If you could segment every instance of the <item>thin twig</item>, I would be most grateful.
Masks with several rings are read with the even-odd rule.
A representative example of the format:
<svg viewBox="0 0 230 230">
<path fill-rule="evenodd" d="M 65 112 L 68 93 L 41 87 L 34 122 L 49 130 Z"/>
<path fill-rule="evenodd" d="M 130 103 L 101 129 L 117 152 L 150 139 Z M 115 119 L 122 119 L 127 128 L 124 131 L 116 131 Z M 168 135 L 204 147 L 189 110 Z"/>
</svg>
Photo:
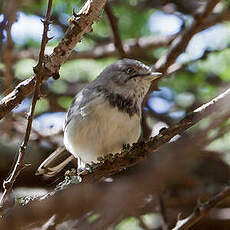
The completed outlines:
<svg viewBox="0 0 230 230">
<path fill-rule="evenodd" d="M 84 34 L 91 31 L 93 22 L 100 20 L 99 14 L 103 8 L 107 0 L 88 0 L 84 5 L 75 18 L 71 22 L 63 38 L 57 46 L 53 50 L 52 54 L 47 57 L 42 69 L 43 73 L 42 77 L 42 81 L 46 81 L 50 77 L 57 79 L 59 76 L 59 70 L 61 66 L 68 58 L 75 46 L 77 42 L 79 42 Z M 30 95 L 33 91 L 36 79 L 34 76 L 22 82 L 9 94 L 3 98 L 0 102 L 0 120 L 17 105 L 23 101 L 26 97 Z"/>
<path fill-rule="evenodd" d="M 113 14 L 111 7 L 108 1 L 107 4 L 105 6 L 105 11 L 107 15 L 112 31 L 113 35 L 114 44 L 117 49 L 119 52 L 121 58 L 125 57 L 126 56 L 123 47 L 120 35 L 117 21 L 118 21 L 117 17 Z"/>
<path fill-rule="evenodd" d="M 172 41 L 175 37 L 175 35 L 168 36 L 164 36 L 160 35 L 161 36 L 145 36 L 138 38 L 128 39 L 123 41 L 123 48 L 125 52 L 128 57 L 138 57 L 138 54 L 142 54 L 149 50 L 155 49 L 155 48 L 163 46 L 168 46 Z M 68 60 L 77 59 L 96 59 L 108 57 L 119 57 L 119 53 L 113 43 L 109 43 L 104 45 L 98 45 L 93 48 L 89 50 L 83 51 L 73 51 L 71 55 Z M 230 14 L 230 9 L 228 8 L 222 12 L 218 14 L 213 14 L 208 17 L 200 28 L 198 32 L 202 31 L 208 28 L 224 21 L 229 20 Z M 21 50 L 15 53 L 14 58 L 16 60 L 24 58 L 30 58 L 37 59 L 38 55 L 37 51 L 32 49 L 28 49 L 26 50 Z"/>
<path fill-rule="evenodd" d="M 13 68 L 12 70 L 13 64 L 13 53 L 12 55 L 13 50 L 13 46 L 14 46 L 11 34 L 11 29 L 14 21 L 11 21 L 7 20 L 8 22 L 6 26 L 7 37 L 6 46 L 3 53 L 3 59 L 5 67 L 4 76 L 4 87 L 6 91 L 10 86 L 12 82 L 13 78 Z M 17 17 L 13 18 L 16 19 L 16 18 Z M 16 15 L 16 10 L 15 13 Z M 5 95 L 5 92 L 4 93 Z"/>
<path fill-rule="evenodd" d="M 200 27 L 202 27 L 209 14 L 212 12 L 215 7 L 221 0 L 209 0 L 206 4 L 202 12 L 195 15 L 195 17 L 194 21 L 191 26 L 175 39 L 172 44 L 166 56 L 162 56 L 158 61 L 155 66 L 156 70 L 163 73 L 164 74 L 166 74 L 169 67 L 174 63 L 177 58 L 186 48 L 193 35 L 199 32 Z"/>
<path fill-rule="evenodd" d="M 79 186 L 68 188 L 73 190 L 67 190 L 61 194 L 57 192 L 54 196 L 50 196 L 45 200 L 33 201 L 26 207 L 20 209 L 14 208 L 13 213 L 6 218 L 3 218 L 3 222 L 0 221 L 0 226 L 4 229 L 3 225 L 9 227 L 10 224 L 15 227 L 15 223 L 17 223 L 17 228 L 11 228 L 13 229 L 17 229 L 24 224 L 34 222 L 35 217 L 34 212 L 39 210 L 39 213 L 36 217 L 36 221 L 47 220 L 47 216 L 53 215 L 53 213 L 65 215 L 73 208 L 74 214 L 78 218 L 85 214 L 97 209 L 101 211 L 102 207 L 106 204 L 111 208 L 111 201 L 108 196 L 104 196 L 104 194 L 114 194 L 112 199 L 115 203 L 120 204 L 118 198 L 122 197 L 115 194 L 126 194 L 127 196 L 122 198 L 125 204 L 119 206 L 120 210 L 112 209 L 117 211 L 113 215 L 113 217 L 121 214 L 120 209 L 121 211 L 124 207 L 135 206 L 139 208 L 139 201 L 143 202 L 144 197 L 150 193 L 146 190 L 143 194 L 143 189 L 160 185 L 158 184 L 150 184 L 156 182 L 158 177 L 159 182 L 165 179 L 160 177 L 162 173 L 162 167 L 158 167 L 158 171 L 155 167 L 154 171 L 148 171 L 150 175 L 154 175 L 156 179 L 146 179 L 146 175 L 141 176 L 138 180 L 135 175 L 135 182 L 133 182 L 133 186 L 137 187 L 142 186 L 141 191 L 142 197 L 130 187 L 126 188 L 128 184 L 125 180 L 123 184 L 116 185 L 115 182 L 109 185 L 103 183 L 103 187 L 99 188 L 99 183 L 95 184 L 83 183 Z M 148 142 L 144 143 L 138 143 L 119 154 L 115 156 L 109 156 L 106 160 L 95 167 L 92 167 L 92 171 L 91 175 L 82 176 L 83 181 L 90 181 L 90 179 L 104 178 L 121 170 L 135 164 L 149 153 L 151 154 L 177 134 L 180 134 L 203 118 L 216 111 L 216 107 L 219 110 L 225 107 L 218 108 L 218 106 L 225 105 L 229 99 L 230 93 L 230 89 L 224 93 L 194 111 L 188 116 L 176 125 L 162 131 Z M 166 171 L 164 173 L 171 175 L 174 171 L 176 167 L 176 162 L 178 162 L 178 157 L 171 158 L 164 167 Z M 61 209 L 59 204 L 65 201 Z M 120 190 L 116 190 L 114 186 L 118 186 Z M 102 199 L 105 199 L 105 203 L 102 204 Z M 169 165 L 173 165 L 170 170 Z M 186 146 L 190 149 L 192 146 Z M 177 153 L 177 147 L 174 151 Z M 128 200 L 130 196 L 132 200 Z M 145 185 L 144 181 L 148 182 Z M 77 209 L 76 207 L 82 207 Z M 127 191 L 132 191 L 131 193 Z"/>
<path fill-rule="evenodd" d="M 100 11 L 104 6 L 106 0 L 101 1 L 97 0 L 88 1 L 85 5 L 80 12 L 77 26 L 73 27 L 72 25 L 69 27 L 65 36 L 60 43 L 54 50 L 54 51 L 48 60 L 46 66 L 46 77 L 42 80 L 46 80 L 53 75 L 58 72 L 61 65 L 69 56 L 75 45 L 82 37 L 83 33 L 90 31 L 92 24 L 94 20 L 98 20 L 98 15 Z M 32 88 L 34 87 L 35 81 L 34 76 L 20 83 L 10 94 L 3 98 L 0 102 L 0 119 L 1 119 L 28 96 L 32 93 Z M 110 52 L 109 46 L 107 50 L 102 47 L 98 47 L 98 50 L 96 47 L 93 54 L 92 51 L 86 51 L 83 55 L 88 57 L 86 58 L 97 58 L 110 56 L 114 55 L 114 49 Z M 166 66 L 164 63 L 168 61 L 172 64 L 175 62 L 175 58 L 179 56 L 183 51 L 181 47 L 180 43 L 184 43 L 184 40 L 182 39 L 178 42 L 178 38 L 174 48 L 169 50 L 171 54 L 176 50 L 176 55 L 169 55 L 170 59 L 167 57 L 162 65 L 162 66 Z M 194 30 L 192 34 L 189 29 L 184 32 L 189 34 L 183 37 L 186 37 L 186 44 L 188 44 L 188 40 L 192 38 L 191 34 L 194 35 Z M 204 29 L 207 21 L 199 20 L 201 23 L 198 25 L 200 26 L 196 32 Z M 134 50 L 138 50 L 138 41 L 137 45 L 131 46 Z M 83 15 L 89 15 L 89 19 L 86 17 L 81 17 L 81 14 L 86 11 Z M 215 1 L 216 5 L 219 1 Z M 213 7 L 213 3 L 209 5 Z M 210 9 L 207 10 L 209 14 Z M 153 87 L 149 90 L 152 91 Z M 78 55 L 77 58 L 81 58 Z M 86 9 L 91 9 L 87 11 Z M 208 15 L 206 13 L 204 16 Z M 213 20 L 216 22 L 218 20 Z M 87 6 L 90 4 L 90 7 Z M 204 23 L 204 25 L 201 24 Z"/>
<path fill-rule="evenodd" d="M 185 67 L 187 67 L 199 61 L 201 61 L 206 60 L 209 56 L 209 54 L 217 54 L 229 48 L 230 46 L 228 46 L 222 49 L 210 50 L 208 49 L 204 50 L 203 54 L 198 58 L 190 60 L 188 62 L 181 64 L 183 63 L 175 63 L 168 68 L 167 74 L 172 74 L 176 72 L 182 70 L 187 68 Z"/>
<path fill-rule="evenodd" d="M 9 1 L 4 1 L 1 7 L 2 7 L 3 13 L 2 11 L 3 18 L 2 22 L 0 24 L 0 51 L 3 56 L 4 63 L 5 62 L 9 60 L 6 60 L 6 59 L 9 54 L 9 58 L 12 59 L 12 54 L 11 56 L 12 50 L 12 46 L 11 29 L 13 23 L 15 22 L 16 18 L 16 13 L 18 8 L 20 4 L 20 1 L 14 0 L 7 0 Z M 4 29 L 6 32 L 7 37 L 6 48 L 4 52 L 3 51 L 2 47 L 4 44 Z M 9 53 L 5 54 L 6 50 L 7 51 L 10 50 L 10 55 Z M 8 70 L 4 71 L 7 72 Z M 7 67 L 8 68 L 11 66 Z"/>
<path fill-rule="evenodd" d="M 7 21 L 5 17 L 4 18 L 0 24 L 0 51 L 2 52 L 3 41 L 5 37 L 4 32 L 3 32 L 6 26 L 6 23 Z"/>
<path fill-rule="evenodd" d="M 126 56 L 130 57 L 134 57 L 145 53 L 146 51 L 154 49 L 158 47 L 164 46 L 168 46 L 170 43 L 175 37 L 175 35 L 171 36 L 160 35 L 158 36 L 144 36 L 139 38 L 135 38 L 127 39 L 123 41 L 123 48 L 126 55 Z M 117 48 L 115 47 L 114 43 L 110 42 L 111 43 L 101 45 L 97 45 L 93 48 L 89 50 L 77 51 L 73 50 L 73 51 L 68 60 L 85 59 L 97 59 L 109 57 L 119 57 L 119 53 Z M 31 49 L 27 50 L 23 50 L 16 52 L 14 57 L 16 60 L 24 58 L 31 58 L 35 59 L 38 55 L 36 51 L 37 50 Z"/>
<path fill-rule="evenodd" d="M 186 218 L 182 219 L 178 219 L 178 220 L 175 227 L 171 230 L 186 230 L 188 229 L 199 221 L 200 219 L 209 214 L 210 211 L 217 205 L 225 200 L 225 199 L 230 197 L 230 187 L 228 187 L 226 188 L 215 196 L 206 202 L 202 204 L 199 204 L 191 215 Z"/>
<path fill-rule="evenodd" d="M 195 15 L 195 17 L 194 21 L 191 26 L 182 32 L 174 39 L 169 48 L 169 50 L 166 55 L 163 56 L 156 62 L 155 67 L 155 71 L 163 73 L 162 77 L 164 77 L 168 72 L 170 66 L 174 64 L 179 55 L 183 53 L 192 37 L 198 32 L 200 31 L 207 18 L 212 11 L 215 7 L 221 0 L 209 0 L 206 4 L 204 8 L 199 14 Z M 158 80 L 154 81 L 144 99 L 143 103 L 143 107 L 146 105 L 148 97 L 154 91 L 152 90 L 156 90 L 160 77 Z M 148 135 L 144 134 L 142 135 L 146 136 Z"/>
<path fill-rule="evenodd" d="M 12 0 L 8 0 L 8 4 L 4 3 L 4 11 L 3 13 L 4 17 L 5 22 L 6 20 L 6 25 L 1 29 L 5 28 L 5 29 L 7 36 L 7 40 L 3 49 L 2 56 L 2 60 L 4 64 L 4 69 L 3 73 L 4 77 L 4 90 L 3 95 L 8 95 L 6 94 L 10 92 L 10 87 L 13 81 L 13 65 L 14 67 L 13 53 L 14 43 L 12 39 L 11 32 L 12 26 L 13 24 L 16 20 L 16 14 L 19 3 L 20 5 L 19 1 Z M 9 137 L 13 137 L 12 136 L 11 128 L 12 116 L 8 115 L 6 118 L 3 125 L 4 126 L 4 130 L 8 133 Z M 4 26 L 4 21 L 3 24 Z"/>
<path fill-rule="evenodd" d="M 43 22 L 44 26 L 43 34 L 39 59 L 38 63 L 34 70 L 36 70 L 36 79 L 33 98 L 29 113 L 27 125 L 25 134 L 24 139 L 18 151 L 18 157 L 14 167 L 8 178 L 4 181 L 3 185 L 4 191 L 0 201 L 0 207 L 4 209 L 5 202 L 7 198 L 7 197 L 11 191 L 14 183 L 17 177 L 24 168 L 28 166 L 24 161 L 25 152 L 28 144 L 31 131 L 34 114 L 36 103 L 39 98 L 40 90 L 41 79 L 42 75 L 41 76 L 40 70 L 43 64 L 44 60 L 44 54 L 46 45 L 49 39 L 47 35 L 49 29 L 50 19 L 50 15 L 52 4 L 52 0 L 49 0 L 46 14 L 45 19 Z"/>
</svg>

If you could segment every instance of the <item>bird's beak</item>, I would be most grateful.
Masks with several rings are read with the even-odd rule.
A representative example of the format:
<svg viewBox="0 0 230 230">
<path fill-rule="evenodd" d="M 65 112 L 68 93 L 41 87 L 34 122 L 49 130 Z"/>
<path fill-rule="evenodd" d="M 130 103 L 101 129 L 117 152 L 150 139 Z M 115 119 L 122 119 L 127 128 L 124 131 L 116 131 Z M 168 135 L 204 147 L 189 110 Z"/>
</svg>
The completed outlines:
<svg viewBox="0 0 230 230">
<path fill-rule="evenodd" d="M 146 73 L 146 78 L 147 76 L 150 80 L 154 80 L 160 78 L 162 75 L 162 73 L 158 72 L 151 72 L 147 74 Z"/>
<path fill-rule="evenodd" d="M 148 80 L 152 80 L 150 81 L 160 78 L 162 75 L 162 73 L 158 72 L 147 72 L 149 73 L 141 74 L 137 74 L 130 77 L 127 79 L 129 80 L 133 78 L 142 77 Z"/>
</svg>

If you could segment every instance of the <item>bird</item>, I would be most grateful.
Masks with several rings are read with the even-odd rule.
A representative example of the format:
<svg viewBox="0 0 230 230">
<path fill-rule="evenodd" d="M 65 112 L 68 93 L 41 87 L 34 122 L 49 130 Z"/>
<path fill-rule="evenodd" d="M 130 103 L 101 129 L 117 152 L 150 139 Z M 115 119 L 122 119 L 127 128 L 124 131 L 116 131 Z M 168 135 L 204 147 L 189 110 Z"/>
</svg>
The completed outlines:
<svg viewBox="0 0 230 230">
<path fill-rule="evenodd" d="M 60 147 L 43 162 L 38 169 L 36 175 L 42 174 L 48 176 L 54 176 L 59 172 L 71 161 L 76 157 L 78 161 L 78 170 L 84 170 L 86 166 L 92 162 L 98 162 L 99 157 L 120 152 L 124 145 L 129 145 L 138 141 L 141 133 L 141 116 L 142 102 L 150 87 L 152 82 L 163 75 L 158 72 L 153 72 L 151 68 L 138 60 L 130 59 L 125 58 L 117 61 L 104 69 L 97 78 L 88 84 L 81 90 L 77 93 L 70 106 L 66 115 L 64 127 L 64 147 Z M 57 166 L 51 167 L 52 163 L 66 148 L 70 155 Z"/>
</svg>

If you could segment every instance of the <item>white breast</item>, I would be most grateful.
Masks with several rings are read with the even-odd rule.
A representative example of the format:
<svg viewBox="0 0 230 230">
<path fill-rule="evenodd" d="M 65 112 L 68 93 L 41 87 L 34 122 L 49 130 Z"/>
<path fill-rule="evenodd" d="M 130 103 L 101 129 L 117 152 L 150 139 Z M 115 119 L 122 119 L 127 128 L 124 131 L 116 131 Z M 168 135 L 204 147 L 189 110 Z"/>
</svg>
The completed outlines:
<svg viewBox="0 0 230 230">
<path fill-rule="evenodd" d="M 102 155 L 110 153 L 115 153 L 119 152 L 122 148 L 123 144 L 131 144 L 137 141 L 139 137 L 140 133 L 140 117 L 136 114 L 131 117 L 126 113 L 118 111 L 117 107 L 113 107 L 106 101 L 100 97 L 81 109 L 78 114 L 72 118 L 65 130 L 64 135 L 64 142 L 67 149 L 76 157 L 80 157 L 83 162 L 88 163 L 92 161 L 96 162 L 97 158 Z"/>
</svg>

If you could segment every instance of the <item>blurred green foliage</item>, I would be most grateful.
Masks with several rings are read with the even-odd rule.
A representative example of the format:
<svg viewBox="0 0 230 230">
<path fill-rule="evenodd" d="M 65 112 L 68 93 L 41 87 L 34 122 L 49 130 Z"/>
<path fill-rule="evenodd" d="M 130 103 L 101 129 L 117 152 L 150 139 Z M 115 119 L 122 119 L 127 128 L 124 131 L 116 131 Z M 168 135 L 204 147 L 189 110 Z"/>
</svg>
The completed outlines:
<svg viewBox="0 0 230 230">
<path fill-rule="evenodd" d="M 78 81 L 84 79 L 91 81 L 96 78 L 105 67 L 110 64 L 114 62 L 114 59 L 110 58 L 106 59 L 100 60 L 97 61 L 91 60 L 80 60 L 70 61 L 62 65 L 60 72 L 60 74 L 61 78 L 67 81 L 72 82 Z"/>
<path fill-rule="evenodd" d="M 58 98 L 58 102 L 63 108 L 68 109 L 72 102 L 73 97 L 72 99 L 72 97 L 62 96 Z"/>
<path fill-rule="evenodd" d="M 35 60 L 31 59 L 21 59 L 23 60 L 19 60 L 14 66 L 15 73 L 15 77 L 21 80 L 23 80 L 27 78 L 29 77 L 27 76 L 32 76 L 34 74 L 33 69 L 33 67 L 38 63 Z"/>
<path fill-rule="evenodd" d="M 124 4 L 121 4 L 114 7 L 114 11 L 115 15 L 119 18 L 119 24 L 118 24 L 122 39 L 125 39 L 135 37 L 139 37 L 144 35 L 148 35 L 150 34 L 150 30 L 148 22 L 149 18 L 153 12 L 153 10 L 142 11 L 138 10 L 131 10 L 128 6 Z"/>
<path fill-rule="evenodd" d="M 129 217 L 129 218 L 124 219 L 120 224 L 119 223 L 115 229 L 116 230 L 125 230 L 130 229 L 135 230 L 139 230 L 143 229 L 139 226 L 137 218 L 133 217 Z"/>
<path fill-rule="evenodd" d="M 49 109 L 49 105 L 46 99 L 45 98 L 41 98 L 41 100 L 40 98 L 36 104 L 35 110 L 35 114 L 39 114 L 45 112 Z"/>
</svg>

